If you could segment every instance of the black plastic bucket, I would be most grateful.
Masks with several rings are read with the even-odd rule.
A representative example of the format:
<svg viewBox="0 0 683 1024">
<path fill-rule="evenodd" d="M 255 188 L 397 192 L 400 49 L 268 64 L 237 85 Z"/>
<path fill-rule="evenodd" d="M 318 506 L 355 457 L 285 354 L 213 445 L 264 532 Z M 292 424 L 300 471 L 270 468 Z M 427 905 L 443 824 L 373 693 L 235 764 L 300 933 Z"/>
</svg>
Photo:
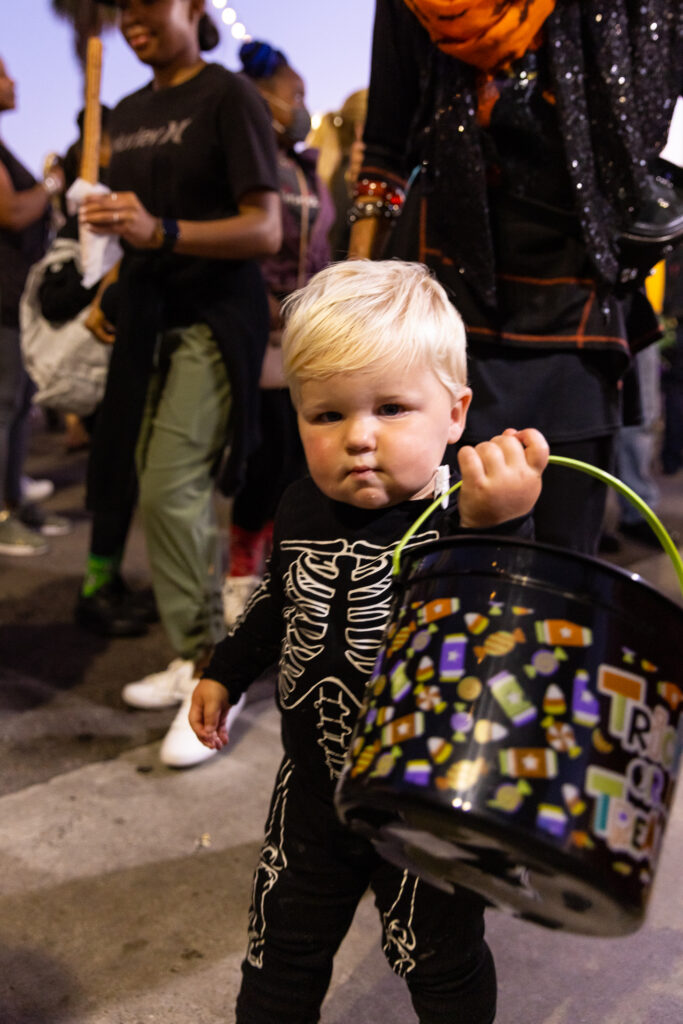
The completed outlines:
<svg viewBox="0 0 683 1024">
<path fill-rule="evenodd" d="M 615 935 L 633 932 L 643 921 L 667 822 L 683 742 L 683 689 L 680 648 L 683 609 L 636 576 L 592 558 L 543 545 L 486 537 L 469 537 L 427 542 L 404 554 L 386 640 L 368 688 L 337 794 L 338 812 L 352 827 L 370 838 L 384 857 L 446 890 L 457 884 L 479 892 L 501 909 L 544 925 L 587 934 Z"/>
</svg>

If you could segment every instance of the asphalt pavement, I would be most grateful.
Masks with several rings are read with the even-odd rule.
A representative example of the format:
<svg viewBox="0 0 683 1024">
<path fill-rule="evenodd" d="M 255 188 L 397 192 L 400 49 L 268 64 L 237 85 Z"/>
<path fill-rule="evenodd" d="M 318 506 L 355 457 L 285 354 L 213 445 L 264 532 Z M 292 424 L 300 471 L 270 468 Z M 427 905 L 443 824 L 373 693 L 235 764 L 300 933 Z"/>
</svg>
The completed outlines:
<svg viewBox="0 0 683 1024">
<path fill-rule="evenodd" d="M 184 772 L 165 768 L 158 761 L 159 745 L 175 711 L 133 712 L 120 699 L 122 685 L 163 667 L 173 655 L 158 624 L 144 638 L 107 640 L 83 632 L 73 623 L 73 610 L 88 544 L 88 518 L 82 506 L 86 453 L 64 454 L 61 439 L 36 420 L 28 469 L 33 476 L 51 476 L 57 488 L 45 506 L 70 517 L 75 527 L 69 536 L 51 539 L 49 554 L 32 558 L 0 558 L 0 1024 L 230 1024 L 245 946 L 250 885 L 280 752 L 279 725 L 269 679 L 257 684 L 234 730 L 228 751 Z M 679 1024 L 683 1019 L 683 786 L 678 789 L 645 925 L 626 939 L 595 939 L 548 930 L 490 910 L 486 930 L 500 977 L 498 1024 Z M 402 982 L 392 975 L 381 954 L 379 924 L 371 899 L 365 896 L 337 959 L 332 985 L 323 1011 L 322 1024 L 412 1024 L 416 1020 Z M 630 542 L 611 558 L 680 599 L 668 557 Z M 683 534 L 683 471 L 663 479 L 662 518 Z M 129 582 L 142 587 L 149 582 L 144 542 L 136 524 L 124 567 Z"/>
</svg>

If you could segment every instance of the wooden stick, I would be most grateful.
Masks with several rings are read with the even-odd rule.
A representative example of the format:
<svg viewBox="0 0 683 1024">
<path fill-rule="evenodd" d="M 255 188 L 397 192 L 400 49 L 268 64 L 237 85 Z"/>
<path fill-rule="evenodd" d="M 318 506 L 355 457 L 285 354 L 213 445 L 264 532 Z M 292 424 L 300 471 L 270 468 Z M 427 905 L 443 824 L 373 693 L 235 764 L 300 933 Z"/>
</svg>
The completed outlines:
<svg viewBox="0 0 683 1024">
<path fill-rule="evenodd" d="M 86 86 L 83 143 L 80 171 L 80 176 L 85 182 L 97 183 L 99 176 L 99 158 L 101 127 L 100 91 L 102 58 L 102 43 L 99 37 L 91 36 L 88 41 L 86 67 Z"/>
</svg>

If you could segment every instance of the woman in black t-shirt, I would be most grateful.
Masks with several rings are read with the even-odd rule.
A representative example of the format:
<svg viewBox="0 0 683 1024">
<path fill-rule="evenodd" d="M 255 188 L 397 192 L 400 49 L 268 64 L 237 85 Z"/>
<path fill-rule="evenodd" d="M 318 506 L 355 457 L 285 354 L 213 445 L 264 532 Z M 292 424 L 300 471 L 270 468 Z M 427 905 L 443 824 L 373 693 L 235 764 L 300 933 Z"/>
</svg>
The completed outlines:
<svg viewBox="0 0 683 1024">
<path fill-rule="evenodd" d="M 220 473 L 220 485 L 228 493 L 239 478 L 255 432 L 258 372 L 268 333 L 268 306 L 257 259 L 278 251 L 281 233 L 275 150 L 266 106 L 250 84 L 219 65 L 204 63 L 200 52 L 215 45 L 219 37 L 200 0 L 118 0 L 121 32 L 140 60 L 151 67 L 153 78 L 147 86 L 122 100 L 111 115 L 110 195 L 87 199 L 80 215 L 97 233 L 118 235 L 125 249 L 119 277 L 116 335 L 107 390 L 94 436 L 89 475 L 89 503 L 94 512 L 92 547 L 78 610 L 80 623 L 113 636 L 144 631 L 142 616 L 131 606 L 118 570 L 136 493 L 135 454 L 142 515 L 159 613 L 177 656 L 167 670 L 124 689 L 124 699 L 137 706 L 167 706 L 190 696 L 194 671 L 223 632 L 218 535 L 213 512 L 212 492 L 228 439 L 231 455 Z M 204 759 L 204 750 L 185 725 L 182 713 L 161 749 L 165 764 L 186 765 Z"/>
</svg>

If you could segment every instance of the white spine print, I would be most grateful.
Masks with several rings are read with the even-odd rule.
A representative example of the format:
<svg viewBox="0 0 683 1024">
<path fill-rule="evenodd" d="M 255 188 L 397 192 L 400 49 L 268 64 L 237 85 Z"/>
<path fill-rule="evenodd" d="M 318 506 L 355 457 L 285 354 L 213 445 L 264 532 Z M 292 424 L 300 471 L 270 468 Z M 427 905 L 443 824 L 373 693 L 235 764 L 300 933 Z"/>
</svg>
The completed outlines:
<svg viewBox="0 0 683 1024">
<path fill-rule="evenodd" d="M 318 713 L 318 723 L 319 735 L 316 742 L 323 748 L 326 763 L 332 779 L 338 778 L 342 770 L 349 740 L 357 714 L 358 702 L 350 706 L 344 701 L 345 693 L 340 689 L 333 695 L 327 696 L 322 684 L 318 691 L 318 696 L 314 703 Z"/>
</svg>

